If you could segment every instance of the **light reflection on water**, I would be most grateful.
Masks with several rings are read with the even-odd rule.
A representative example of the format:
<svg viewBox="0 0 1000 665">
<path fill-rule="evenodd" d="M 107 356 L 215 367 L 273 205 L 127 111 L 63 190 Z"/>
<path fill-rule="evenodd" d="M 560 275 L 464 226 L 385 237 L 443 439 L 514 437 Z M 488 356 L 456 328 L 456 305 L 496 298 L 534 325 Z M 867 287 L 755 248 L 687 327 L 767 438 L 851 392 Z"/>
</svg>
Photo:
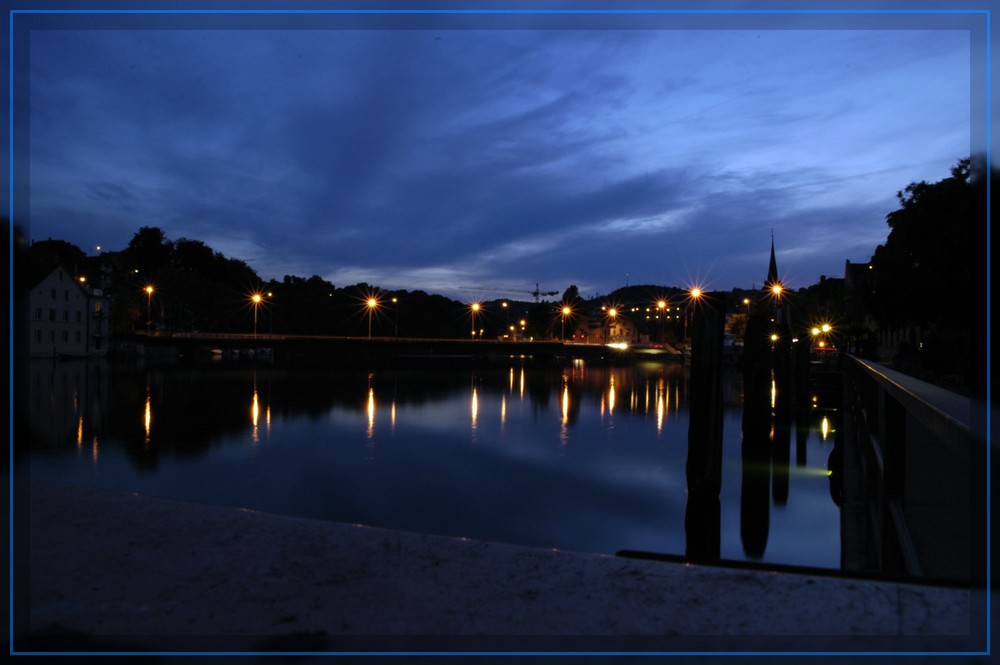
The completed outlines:
<svg viewBox="0 0 1000 665">
<path fill-rule="evenodd" d="M 679 365 L 588 366 L 578 362 L 566 367 L 503 366 L 425 370 L 287 370 L 235 364 L 128 369 L 99 363 L 59 363 L 31 362 L 29 391 L 32 477 L 314 518 L 538 546 L 611 553 L 624 549 L 685 554 L 685 518 L 716 532 L 721 558 L 839 567 L 839 510 L 833 501 L 826 466 L 836 436 L 836 413 L 815 408 L 789 430 L 770 429 L 770 454 L 746 458 L 741 435 L 742 393 L 739 373 L 727 377 L 725 395 L 723 480 L 716 517 L 688 506 L 685 470 L 688 442 L 687 370 Z M 91 440 L 91 456 L 73 454 Z"/>
</svg>

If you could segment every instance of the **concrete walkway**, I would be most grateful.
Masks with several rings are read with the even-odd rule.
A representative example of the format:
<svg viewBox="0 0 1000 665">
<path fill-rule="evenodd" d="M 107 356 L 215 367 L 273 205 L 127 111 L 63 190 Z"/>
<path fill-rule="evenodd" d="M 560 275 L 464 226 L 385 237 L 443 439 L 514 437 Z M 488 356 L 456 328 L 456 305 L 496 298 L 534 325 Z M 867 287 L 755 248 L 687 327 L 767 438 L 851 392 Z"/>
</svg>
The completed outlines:
<svg viewBox="0 0 1000 665">
<path fill-rule="evenodd" d="M 899 584 L 824 576 L 657 562 L 428 536 L 72 487 L 33 485 L 26 499 L 30 514 L 25 558 L 15 558 L 16 625 L 13 652 L 80 651 L 295 653 L 408 652 L 730 652 L 811 651 L 969 652 L 982 650 L 984 642 L 983 593 L 957 588 Z"/>
</svg>

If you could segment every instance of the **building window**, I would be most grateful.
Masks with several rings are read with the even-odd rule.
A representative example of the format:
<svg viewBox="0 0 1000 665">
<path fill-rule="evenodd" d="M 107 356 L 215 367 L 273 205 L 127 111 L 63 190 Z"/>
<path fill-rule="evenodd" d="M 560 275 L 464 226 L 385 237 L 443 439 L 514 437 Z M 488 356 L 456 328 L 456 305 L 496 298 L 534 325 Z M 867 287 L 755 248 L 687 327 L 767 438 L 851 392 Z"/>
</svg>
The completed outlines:
<svg viewBox="0 0 1000 665">
<path fill-rule="evenodd" d="M 64 300 L 68 301 L 69 299 L 69 290 L 67 289 L 68 290 L 64 290 Z"/>
<path fill-rule="evenodd" d="M 49 342 L 55 342 L 55 331 L 49 331 L 49 336 L 48 334 Z"/>
<path fill-rule="evenodd" d="M 42 320 L 42 308 L 36 308 L 35 311 L 35 319 L 39 321 Z"/>
<path fill-rule="evenodd" d="M 82 312 L 78 310 L 75 312 L 76 318 L 76 322 L 81 324 L 82 320 Z"/>
<path fill-rule="evenodd" d="M 42 340 L 42 331 L 40 330 L 36 330 L 34 335 L 36 343 L 37 342 L 41 342 Z"/>
<path fill-rule="evenodd" d="M 54 288 L 52 288 L 51 291 L 51 299 L 53 299 L 53 300 L 57 298 L 57 290 Z"/>
<path fill-rule="evenodd" d="M 65 322 L 69 322 L 69 311 L 64 309 L 63 312 L 63 321 Z"/>
<path fill-rule="evenodd" d="M 75 334 L 75 342 L 80 344 L 81 340 L 81 335 L 80 331 L 76 331 Z"/>
<path fill-rule="evenodd" d="M 69 338 L 68 331 L 62 331 L 62 333 L 61 337 L 63 342 L 68 342 Z"/>
<path fill-rule="evenodd" d="M 51 322 L 55 322 L 56 320 L 56 310 L 54 309 L 49 309 L 49 321 Z"/>
</svg>

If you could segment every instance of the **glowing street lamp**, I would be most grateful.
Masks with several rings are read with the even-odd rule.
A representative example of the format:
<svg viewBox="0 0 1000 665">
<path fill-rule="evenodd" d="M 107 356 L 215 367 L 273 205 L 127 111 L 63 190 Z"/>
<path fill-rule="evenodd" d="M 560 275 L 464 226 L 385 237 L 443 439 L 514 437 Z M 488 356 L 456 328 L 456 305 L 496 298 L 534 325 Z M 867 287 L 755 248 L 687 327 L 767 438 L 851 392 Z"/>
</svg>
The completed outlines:
<svg viewBox="0 0 1000 665">
<path fill-rule="evenodd" d="M 686 341 L 687 337 L 687 331 L 691 310 L 691 304 L 695 303 L 699 300 L 703 293 L 701 289 L 697 287 L 694 287 L 689 290 L 689 303 L 684 314 L 684 325 L 683 336 Z"/>
<path fill-rule="evenodd" d="M 561 312 L 562 316 L 561 319 L 562 325 L 561 332 L 561 336 L 563 343 L 565 340 L 565 323 L 566 317 L 570 315 L 572 310 L 569 306 L 563 306 Z"/>
<path fill-rule="evenodd" d="M 378 300 L 374 297 L 369 297 L 366 302 L 366 305 L 368 309 L 368 338 L 371 339 L 372 319 L 372 315 L 374 311 L 378 306 Z"/>
<path fill-rule="evenodd" d="M 660 326 L 661 330 L 660 341 L 663 342 L 665 321 L 665 313 L 667 308 L 667 304 L 666 300 L 660 299 L 656 304 L 658 312 L 658 317 L 660 320 Z"/>
<path fill-rule="evenodd" d="M 154 291 L 153 285 L 147 285 L 144 289 L 147 295 L 147 336 L 151 331 L 151 297 Z"/>
<path fill-rule="evenodd" d="M 826 338 L 832 330 L 832 326 L 828 323 L 824 323 L 822 324 L 811 328 L 810 332 L 817 346 L 821 348 L 825 347 L 827 342 Z"/>
<path fill-rule="evenodd" d="M 251 296 L 251 300 L 254 312 L 254 318 L 253 335 L 255 339 L 257 336 L 257 321 L 258 309 L 262 301 L 263 297 L 260 293 L 253 293 Z"/>
<path fill-rule="evenodd" d="M 476 336 L 475 318 L 476 314 L 481 310 L 481 303 L 475 302 L 470 305 L 471 315 L 472 328 L 471 333 L 474 340 Z"/>
</svg>

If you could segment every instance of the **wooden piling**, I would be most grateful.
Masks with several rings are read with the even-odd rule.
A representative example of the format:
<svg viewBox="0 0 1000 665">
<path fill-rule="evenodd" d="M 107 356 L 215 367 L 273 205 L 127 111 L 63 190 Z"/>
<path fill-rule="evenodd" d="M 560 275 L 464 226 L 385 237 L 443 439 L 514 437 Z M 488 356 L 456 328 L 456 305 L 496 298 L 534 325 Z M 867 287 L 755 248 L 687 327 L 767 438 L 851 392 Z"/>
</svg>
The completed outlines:
<svg viewBox="0 0 1000 665">
<path fill-rule="evenodd" d="M 695 309 L 692 328 L 691 364 L 689 398 L 690 413 L 688 438 L 687 481 L 689 491 L 706 492 L 718 497 L 721 487 L 723 409 L 722 404 L 722 357 L 725 317 L 725 301 L 719 294 L 706 293 L 699 300 Z"/>
</svg>

